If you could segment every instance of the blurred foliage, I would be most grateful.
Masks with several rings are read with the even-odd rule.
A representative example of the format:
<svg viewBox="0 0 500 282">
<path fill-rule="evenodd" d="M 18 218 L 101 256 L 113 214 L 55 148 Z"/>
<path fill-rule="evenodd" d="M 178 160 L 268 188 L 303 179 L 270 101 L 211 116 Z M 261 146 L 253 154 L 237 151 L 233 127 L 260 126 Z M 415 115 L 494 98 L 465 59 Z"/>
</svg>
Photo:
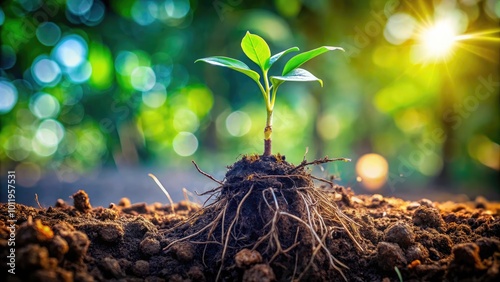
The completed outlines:
<svg viewBox="0 0 500 282">
<path fill-rule="evenodd" d="M 14 164 L 32 178 L 23 184 L 35 185 L 39 177 L 48 170 L 56 171 L 63 181 L 74 181 L 86 172 L 105 166 L 160 164 L 170 166 L 184 166 L 192 159 L 212 171 L 231 163 L 241 154 L 262 152 L 265 111 L 258 90 L 250 79 L 229 71 L 192 63 L 198 58 L 216 55 L 235 57 L 254 67 L 241 53 L 239 43 L 247 29 L 265 38 L 274 54 L 290 46 L 298 46 L 304 51 L 320 45 L 342 46 L 347 52 L 326 55 L 321 60 L 308 62 L 308 69 L 324 79 L 324 89 L 313 83 L 283 85 L 275 110 L 274 151 L 287 155 L 288 160 L 296 163 L 301 161 L 308 147 L 308 159 L 325 156 L 352 158 L 354 163 L 330 166 L 348 184 L 383 177 L 391 189 L 410 184 L 436 183 L 451 186 L 493 187 L 497 186 L 500 158 L 499 83 L 499 34 L 500 2 L 494 0 L 426 1 L 373 0 L 367 1 L 285 0 L 263 1 L 219 0 L 131 0 L 113 1 L 91 0 L 6 0 L 0 4 L 1 49 L 0 108 L 0 162 Z M 429 34 L 430 39 L 423 38 L 425 31 L 442 21 L 447 21 L 451 40 L 445 41 L 446 33 Z M 367 163 L 355 162 L 367 153 L 376 153 L 384 158 L 366 158 Z"/>
</svg>

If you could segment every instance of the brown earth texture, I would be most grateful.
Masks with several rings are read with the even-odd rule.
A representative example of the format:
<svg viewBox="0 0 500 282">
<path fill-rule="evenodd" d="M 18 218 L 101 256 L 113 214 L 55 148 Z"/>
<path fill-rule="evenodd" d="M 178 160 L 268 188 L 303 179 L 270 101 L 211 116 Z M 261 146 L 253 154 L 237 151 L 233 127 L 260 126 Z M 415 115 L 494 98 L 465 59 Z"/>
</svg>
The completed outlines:
<svg viewBox="0 0 500 282">
<path fill-rule="evenodd" d="M 83 190 L 72 195 L 73 204 L 60 200 L 51 208 L 38 208 L 15 204 L 16 221 L 14 230 L 9 221 L 9 204 L 0 204 L 0 261 L 1 281 L 294 281 L 500 281 L 500 204 L 480 198 L 470 203 L 435 202 L 425 199 L 413 201 L 376 195 L 355 195 L 350 189 L 335 185 L 332 180 L 320 179 L 310 175 L 307 166 L 332 161 L 327 159 L 293 165 L 286 162 L 283 156 L 268 157 L 246 156 L 228 168 L 225 180 L 217 182 L 221 185 L 209 193 L 209 200 L 203 206 L 189 201 L 182 201 L 173 205 L 136 203 L 132 205 L 126 197 L 107 207 L 91 207 L 91 200 Z M 9 239 L 15 236 L 15 275 L 8 274 L 10 248 Z"/>
</svg>

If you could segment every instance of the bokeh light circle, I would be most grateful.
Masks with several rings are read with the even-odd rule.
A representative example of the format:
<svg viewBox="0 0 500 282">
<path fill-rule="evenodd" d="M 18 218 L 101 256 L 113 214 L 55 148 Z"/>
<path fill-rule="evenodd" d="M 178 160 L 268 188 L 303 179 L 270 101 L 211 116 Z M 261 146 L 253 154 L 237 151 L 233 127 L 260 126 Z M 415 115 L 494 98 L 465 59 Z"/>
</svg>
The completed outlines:
<svg viewBox="0 0 500 282">
<path fill-rule="evenodd" d="M 194 132 L 198 129 L 199 125 L 199 120 L 195 113 L 188 109 L 179 109 L 174 113 L 173 124 L 175 130 L 179 132 L 185 131 L 186 132 Z"/>
<path fill-rule="evenodd" d="M 168 87 L 170 84 L 171 80 L 172 66 L 160 65 L 155 65 L 154 64 L 153 69 L 155 73 L 156 79 L 157 82 L 162 84 L 166 87 Z"/>
<path fill-rule="evenodd" d="M 17 60 L 16 52 L 15 51 L 11 46 L 7 45 L 3 45 L 1 46 L 0 59 L 0 68 L 6 70 L 12 68 L 15 64 Z"/>
<path fill-rule="evenodd" d="M 88 12 L 92 7 L 94 1 L 92 0 L 67 0 L 66 2 L 67 8 L 72 14 L 77 15 L 82 15 Z"/>
<path fill-rule="evenodd" d="M 230 114 L 226 119 L 226 127 L 228 131 L 231 135 L 236 137 L 240 137 L 245 135 L 250 131 L 252 124 L 250 116 L 246 113 L 242 111 L 235 111 Z"/>
<path fill-rule="evenodd" d="M 42 0 L 17 0 L 18 3 L 27 11 L 32 12 L 38 9 L 43 5 Z"/>
<path fill-rule="evenodd" d="M 85 62 L 78 66 L 77 67 L 68 69 L 67 72 L 68 78 L 74 83 L 78 84 L 88 81 L 92 73 L 92 68 L 91 64 L 87 61 L 85 61 Z"/>
<path fill-rule="evenodd" d="M 58 101 L 55 97 L 51 95 L 46 93 L 40 92 L 33 96 L 30 102 L 29 106 L 32 113 L 37 117 L 41 119 L 46 118 L 56 117 L 59 113 L 60 109 L 60 105 Z"/>
<path fill-rule="evenodd" d="M 31 162 L 23 162 L 18 164 L 15 168 L 16 174 L 20 175 L 19 176 L 16 180 L 19 185 L 26 187 L 31 187 L 37 184 L 40 179 L 42 175 L 42 172 L 40 166 L 35 163 Z"/>
<path fill-rule="evenodd" d="M 142 93 L 142 99 L 144 103 L 148 106 L 152 108 L 157 108 L 163 105 L 165 102 L 167 98 L 167 92 L 165 86 L 162 84 L 158 83 L 150 90 Z"/>
<path fill-rule="evenodd" d="M 83 91 L 82 86 L 78 85 L 73 85 L 70 87 L 66 88 L 64 92 L 63 91 L 63 96 L 62 100 L 64 105 L 74 105 L 78 103 L 82 99 L 83 95 Z"/>
<path fill-rule="evenodd" d="M 63 155 L 68 155 L 73 153 L 76 149 L 78 141 L 76 134 L 72 131 L 68 129 L 69 130 L 65 131 L 64 141 L 60 143 L 58 149 L 58 153 L 62 154 Z"/>
<path fill-rule="evenodd" d="M 135 53 L 128 51 L 122 51 L 120 52 L 119 52 L 115 60 L 115 67 L 118 73 L 122 75 L 130 75 L 135 68 L 139 66 L 139 61 L 138 57 Z"/>
<path fill-rule="evenodd" d="M 11 83 L 7 81 L 0 81 L 0 93 L 1 97 L 0 102 L 0 114 L 8 113 L 15 105 L 17 103 L 18 97 L 18 92 L 16 87 Z"/>
<path fill-rule="evenodd" d="M 333 114 L 329 113 L 326 114 L 321 116 L 318 120 L 317 126 L 316 127 L 318 132 L 320 136 L 323 140 L 333 140 L 339 135 L 341 127 L 340 128 L 340 123 L 337 116 Z"/>
<path fill-rule="evenodd" d="M 134 89 L 138 90 L 139 91 L 148 91 L 153 88 L 156 82 L 156 77 L 154 71 L 149 67 L 139 66 L 141 67 L 137 67 L 132 71 L 131 78 L 131 83 Z"/>
<path fill-rule="evenodd" d="M 88 46 L 85 40 L 81 37 L 77 35 L 70 35 L 63 38 L 57 45 L 54 49 L 55 55 L 56 60 L 62 65 L 69 68 L 76 67 L 85 62 L 88 52 Z"/>
<path fill-rule="evenodd" d="M 198 147 L 198 140 L 195 135 L 189 132 L 180 132 L 174 137 L 173 142 L 173 148 L 176 153 L 181 156 L 188 156 L 192 155 L 197 151 Z"/>
<path fill-rule="evenodd" d="M 384 30 L 384 36 L 387 41 L 395 45 L 399 45 L 405 42 L 413 36 L 415 29 L 417 25 L 416 20 L 411 16 L 405 13 L 396 13 L 389 18 L 387 22 L 386 26 Z"/>
<path fill-rule="evenodd" d="M 139 25 L 144 26 L 149 25 L 154 22 L 156 18 L 155 17 L 158 12 L 158 8 L 157 4 L 152 1 L 147 1 L 137 0 L 133 5 L 131 9 L 131 15 L 135 22 L 137 22 Z"/>
<path fill-rule="evenodd" d="M 356 171 L 363 185 L 370 191 L 374 191 L 382 187 L 386 183 L 389 168 L 388 163 L 385 158 L 377 154 L 371 153 L 363 155 L 357 162 L 356 165 Z"/>
<path fill-rule="evenodd" d="M 3 25 L 3 24 L 5 20 L 5 13 L 4 13 L 2 8 L 0 8 L 0 26 Z"/>
<path fill-rule="evenodd" d="M 58 64 L 52 60 L 49 59 L 43 56 L 39 56 L 35 61 L 32 67 L 31 72 L 32 70 L 32 75 L 36 82 L 41 85 L 51 85 L 51 86 L 56 84 L 60 81 L 61 77 L 61 70 Z"/>
<path fill-rule="evenodd" d="M 16 172 L 19 176 L 16 180 L 19 185 L 26 187 L 31 187 L 36 185 L 42 176 L 42 171 L 40 167 L 40 166 L 35 163 L 29 162 L 22 162 L 16 166 Z"/>
<path fill-rule="evenodd" d="M 70 106 L 66 105 L 62 108 L 61 113 L 59 119 L 63 122 L 68 125 L 76 125 L 80 123 L 83 119 L 85 115 L 85 110 L 83 106 L 79 103 L 78 104 Z"/>
<path fill-rule="evenodd" d="M 90 9 L 85 13 L 81 16 L 81 21 L 88 26 L 95 26 L 100 23 L 101 23 L 104 18 L 105 12 L 105 7 L 103 3 L 99 1 L 95 1 Z"/>
<path fill-rule="evenodd" d="M 190 9 L 190 2 L 187 0 L 166 0 L 164 4 L 164 8 L 166 12 L 167 15 L 171 18 L 176 19 L 180 19 L 185 17 L 188 13 Z"/>
<path fill-rule="evenodd" d="M 64 136 L 64 127 L 57 121 L 53 119 L 47 119 L 42 121 L 39 126 L 35 135 L 37 140 L 43 145 L 50 147 L 57 146 L 61 141 Z"/>
<path fill-rule="evenodd" d="M 50 22 L 43 22 L 37 27 L 36 34 L 37 37 L 40 42 L 41 43 L 46 46 L 52 46 L 56 44 L 59 40 L 61 37 L 61 31 L 58 25 L 54 23 Z"/>
<path fill-rule="evenodd" d="M 41 143 L 35 138 L 34 138 L 31 143 L 33 151 L 34 152 L 38 155 L 42 157 L 47 157 L 53 155 L 57 150 L 57 146 L 48 146 L 44 145 Z"/>
<path fill-rule="evenodd" d="M 6 140 L 8 141 L 4 143 L 3 146 L 5 150 L 5 154 L 11 159 L 15 161 L 21 161 L 25 159 L 29 156 L 31 149 L 31 144 L 29 139 L 21 135 L 15 134 Z"/>
</svg>

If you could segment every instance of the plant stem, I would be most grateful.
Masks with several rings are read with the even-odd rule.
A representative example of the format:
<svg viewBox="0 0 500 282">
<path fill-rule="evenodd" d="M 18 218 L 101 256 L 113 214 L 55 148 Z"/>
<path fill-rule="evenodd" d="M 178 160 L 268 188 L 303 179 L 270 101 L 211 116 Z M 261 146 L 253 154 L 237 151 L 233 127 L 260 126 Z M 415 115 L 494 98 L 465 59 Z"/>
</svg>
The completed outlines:
<svg viewBox="0 0 500 282">
<path fill-rule="evenodd" d="M 270 90 L 269 83 L 266 70 L 263 70 L 263 74 L 265 86 L 265 100 L 267 113 L 266 126 L 264 130 L 264 151 L 263 156 L 269 156 L 272 154 L 271 145 L 272 126 L 273 110 L 274 103 L 272 103 L 271 95 Z"/>
<path fill-rule="evenodd" d="M 267 88 L 267 98 L 266 102 L 267 110 L 267 115 L 266 126 L 264 132 L 265 137 L 264 142 L 264 156 L 270 156 L 272 152 L 271 149 L 271 142 L 272 128 L 273 112 L 276 95 L 279 85 L 273 85 L 273 87 L 272 87 Z M 272 95 L 270 95 L 270 94 L 271 88 L 272 88 Z"/>
<path fill-rule="evenodd" d="M 272 151 L 271 150 L 271 144 L 272 124 L 273 110 L 268 108 L 267 111 L 267 115 L 266 126 L 264 132 L 264 151 L 263 156 L 270 156 Z"/>
</svg>

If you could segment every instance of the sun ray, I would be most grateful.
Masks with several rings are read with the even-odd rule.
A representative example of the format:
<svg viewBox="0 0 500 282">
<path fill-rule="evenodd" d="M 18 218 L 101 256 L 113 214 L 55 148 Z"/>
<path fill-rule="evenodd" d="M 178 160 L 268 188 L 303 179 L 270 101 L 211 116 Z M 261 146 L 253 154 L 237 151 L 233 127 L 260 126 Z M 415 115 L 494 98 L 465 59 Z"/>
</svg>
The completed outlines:
<svg viewBox="0 0 500 282">
<path fill-rule="evenodd" d="M 418 5 L 418 7 L 414 7 L 417 5 L 413 5 L 413 3 L 409 1 L 404 2 L 407 3 L 410 10 L 414 12 L 414 15 L 417 20 L 422 23 L 422 26 L 430 26 L 432 22 L 431 12 L 429 7 L 428 7 L 424 1 L 417 1 Z"/>
<path fill-rule="evenodd" d="M 455 45 L 459 48 L 467 52 L 482 58 L 493 63 L 498 62 L 499 56 L 498 52 L 497 50 L 493 50 L 490 48 L 488 48 L 474 44 L 467 43 L 462 41 L 463 42 L 459 42 Z"/>
<path fill-rule="evenodd" d="M 496 42 L 500 41 L 500 27 L 495 29 L 486 30 L 475 32 L 469 33 L 457 36 L 457 40 L 479 39 L 490 40 Z M 489 36 L 484 36 L 486 35 L 495 34 L 499 32 L 499 35 L 491 37 Z"/>
</svg>

